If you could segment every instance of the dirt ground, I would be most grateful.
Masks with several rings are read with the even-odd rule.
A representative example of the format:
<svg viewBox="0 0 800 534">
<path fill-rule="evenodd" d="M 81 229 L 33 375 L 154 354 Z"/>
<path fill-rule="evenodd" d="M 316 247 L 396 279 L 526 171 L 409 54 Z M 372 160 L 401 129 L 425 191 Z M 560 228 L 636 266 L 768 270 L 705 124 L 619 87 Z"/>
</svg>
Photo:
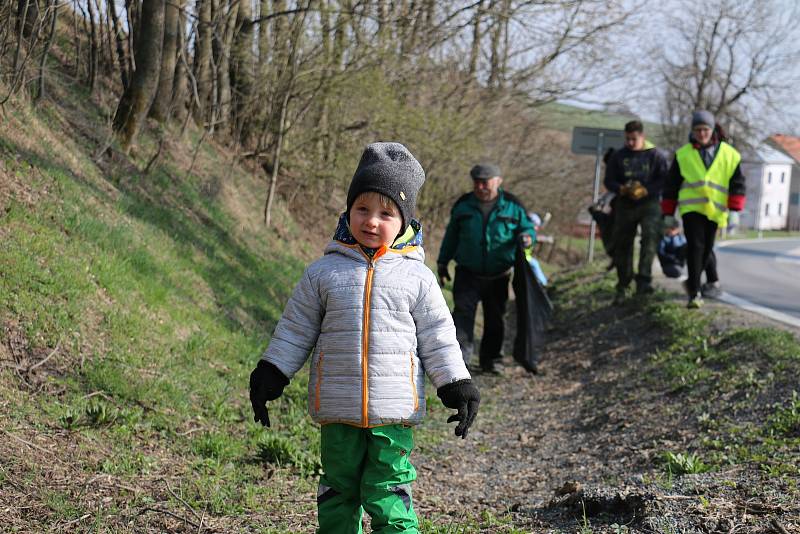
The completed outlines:
<svg viewBox="0 0 800 534">
<path fill-rule="evenodd" d="M 476 375 L 483 397 L 480 414 L 467 440 L 449 440 L 415 456 L 420 476 L 415 488 L 415 504 L 422 516 L 439 517 L 435 522 L 457 524 L 476 511 L 511 515 L 513 527 L 525 532 L 715 532 L 731 534 L 735 532 L 800 532 L 800 503 L 791 480 L 767 477 L 758 465 L 738 465 L 698 475 L 668 476 L 658 460 L 664 450 L 684 451 L 697 447 L 698 424 L 689 407 L 643 372 L 648 358 L 659 346 L 663 334 L 651 330 L 640 306 L 612 307 L 611 292 L 595 312 L 573 313 L 554 324 L 541 359 L 541 375 L 530 376 L 506 357 L 501 376 Z M 767 320 L 729 309 L 720 328 L 748 325 L 775 325 Z M 482 532 L 503 532 L 509 525 L 482 528 Z"/>
</svg>

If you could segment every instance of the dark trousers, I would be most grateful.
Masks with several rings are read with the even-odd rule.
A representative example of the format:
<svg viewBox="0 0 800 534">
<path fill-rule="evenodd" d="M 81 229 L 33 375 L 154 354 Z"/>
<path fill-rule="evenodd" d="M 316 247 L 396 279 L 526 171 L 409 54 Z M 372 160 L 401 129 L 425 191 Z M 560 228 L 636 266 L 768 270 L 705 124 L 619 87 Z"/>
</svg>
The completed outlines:
<svg viewBox="0 0 800 534">
<path fill-rule="evenodd" d="M 687 268 L 688 272 L 687 287 L 690 297 L 695 296 L 700 290 L 702 273 L 705 269 L 708 282 L 717 282 L 716 261 L 713 251 L 716 233 L 718 225 L 700 213 L 690 212 L 682 216 L 684 231 L 687 241 Z"/>
<path fill-rule="evenodd" d="M 467 339 L 470 345 L 474 342 L 474 324 L 478 302 L 482 303 L 484 315 L 484 330 L 480 345 L 479 358 L 481 368 L 488 369 L 493 366 L 493 360 L 499 356 L 502 347 L 504 335 L 504 318 L 508 296 L 510 274 L 492 279 L 484 279 L 476 276 L 471 272 L 465 269 L 456 267 L 453 289 L 454 306 L 453 317 L 458 339 Z"/>
<path fill-rule="evenodd" d="M 634 243 L 637 231 L 637 227 L 641 226 L 641 244 L 638 268 L 636 279 L 637 286 L 650 286 L 652 279 L 652 264 L 656 254 L 657 246 L 662 234 L 662 220 L 660 207 L 657 200 L 649 200 L 636 204 L 622 198 L 616 205 L 615 211 L 613 238 L 614 264 L 617 270 L 618 278 L 617 289 L 624 290 L 634 278 L 633 261 Z"/>
</svg>

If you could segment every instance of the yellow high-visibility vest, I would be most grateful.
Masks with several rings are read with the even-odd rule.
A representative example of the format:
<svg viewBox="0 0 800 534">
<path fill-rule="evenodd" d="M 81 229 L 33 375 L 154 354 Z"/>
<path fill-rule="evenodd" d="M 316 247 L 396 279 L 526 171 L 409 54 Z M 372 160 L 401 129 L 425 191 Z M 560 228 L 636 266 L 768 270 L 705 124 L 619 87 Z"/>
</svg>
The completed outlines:
<svg viewBox="0 0 800 534">
<path fill-rule="evenodd" d="M 699 151 L 690 144 L 683 145 L 676 153 L 676 157 L 683 180 L 678 196 L 680 215 L 691 212 L 699 212 L 722 227 L 727 225 L 728 213 L 728 188 L 730 180 L 741 160 L 739 152 L 727 143 L 721 142 L 711 166 L 707 169 L 700 156 Z"/>
</svg>

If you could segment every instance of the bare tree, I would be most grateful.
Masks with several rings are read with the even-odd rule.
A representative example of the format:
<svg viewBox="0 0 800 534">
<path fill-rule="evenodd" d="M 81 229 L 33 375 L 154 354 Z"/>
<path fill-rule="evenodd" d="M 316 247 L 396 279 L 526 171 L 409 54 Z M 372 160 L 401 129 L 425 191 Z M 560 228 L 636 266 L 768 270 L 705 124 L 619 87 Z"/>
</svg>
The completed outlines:
<svg viewBox="0 0 800 534">
<path fill-rule="evenodd" d="M 665 87 L 662 114 L 666 137 L 673 146 L 679 145 L 685 138 L 692 110 L 707 109 L 739 139 L 744 141 L 764 133 L 764 116 L 785 114 L 785 107 L 793 98 L 798 76 L 795 66 L 800 58 L 800 31 L 795 23 L 800 11 L 795 3 L 787 13 L 787 3 L 774 0 L 714 0 L 701 5 L 685 0 L 679 17 L 674 20 L 674 30 L 680 37 L 674 53 L 664 53 L 659 72 Z"/>
</svg>

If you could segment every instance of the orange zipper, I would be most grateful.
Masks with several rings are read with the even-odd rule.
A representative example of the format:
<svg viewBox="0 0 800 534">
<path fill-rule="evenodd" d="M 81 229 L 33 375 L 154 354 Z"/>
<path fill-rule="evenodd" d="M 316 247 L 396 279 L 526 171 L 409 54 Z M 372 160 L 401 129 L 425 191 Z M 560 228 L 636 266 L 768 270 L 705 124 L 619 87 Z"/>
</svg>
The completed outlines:
<svg viewBox="0 0 800 534">
<path fill-rule="evenodd" d="M 315 389 L 315 412 L 319 414 L 320 408 L 320 398 L 322 375 L 322 366 L 324 355 L 323 351 L 320 351 L 318 360 L 317 365 L 317 377 Z"/>
<path fill-rule="evenodd" d="M 411 384 L 414 403 L 414 412 L 418 411 L 419 404 L 419 400 L 416 387 L 415 378 L 415 368 L 413 352 L 410 352 L 411 370 Z"/>
<path fill-rule="evenodd" d="M 368 408 L 369 396 L 368 389 L 369 339 L 370 311 L 371 293 L 374 270 L 374 263 L 388 250 L 386 246 L 383 246 L 376 251 L 372 258 L 369 258 L 365 252 L 359 248 L 367 259 L 368 263 L 366 278 L 365 282 L 362 333 L 362 415 L 361 426 L 365 428 L 369 427 Z"/>
</svg>

